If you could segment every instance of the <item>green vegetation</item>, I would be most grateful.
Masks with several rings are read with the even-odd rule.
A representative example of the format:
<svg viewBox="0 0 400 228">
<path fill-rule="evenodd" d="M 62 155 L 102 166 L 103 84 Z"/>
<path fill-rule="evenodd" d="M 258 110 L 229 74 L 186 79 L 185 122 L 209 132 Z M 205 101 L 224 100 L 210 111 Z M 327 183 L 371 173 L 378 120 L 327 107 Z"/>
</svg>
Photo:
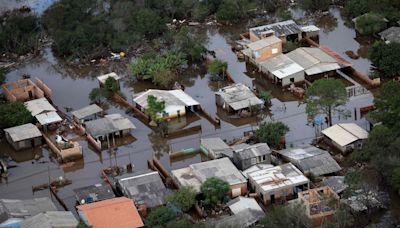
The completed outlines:
<svg viewBox="0 0 400 228">
<path fill-rule="evenodd" d="M 259 222 L 264 226 L 262 227 L 275 228 L 285 227 L 292 228 L 305 228 L 312 227 L 310 221 L 306 215 L 304 206 L 298 203 L 291 205 L 274 205 L 271 209 L 267 211 L 266 216 Z"/>
<path fill-rule="evenodd" d="M 176 191 L 167 198 L 167 200 L 175 205 L 180 209 L 183 211 L 187 211 L 192 208 L 193 205 L 195 204 L 196 200 L 195 198 L 197 194 L 193 187 L 189 186 L 190 187 L 183 187 Z"/>
<path fill-rule="evenodd" d="M 216 59 L 213 61 L 207 66 L 208 70 L 209 73 L 214 76 L 220 76 L 222 74 L 224 78 L 225 77 L 225 73 L 227 69 L 228 65 L 228 63 L 224 61 L 217 59 Z"/>
<path fill-rule="evenodd" d="M 87 224 L 80 220 L 77 226 L 75 227 L 78 228 L 92 228 L 92 226 L 88 225 Z"/>
<path fill-rule="evenodd" d="M 260 98 L 265 101 L 263 102 L 266 104 L 271 104 L 271 101 L 273 97 L 271 91 L 267 91 L 269 90 L 265 91 L 261 91 L 260 94 Z"/>
<path fill-rule="evenodd" d="M 31 14 L 27 13 L 23 13 L 19 11 L 15 11 L 6 13 L 0 17 L 2 23 L 0 23 L 0 52 L 5 53 L 15 53 L 19 55 L 36 52 L 38 50 L 39 36 L 39 21 L 37 17 Z"/>
<path fill-rule="evenodd" d="M 187 219 L 183 218 L 184 219 L 179 219 L 171 221 L 168 224 L 167 222 L 166 228 L 185 228 L 192 227 L 195 225 Z"/>
<path fill-rule="evenodd" d="M 12 103 L 0 104 L 0 127 L 3 128 L 7 128 L 22 125 L 27 123 L 31 123 L 33 121 L 33 117 L 29 111 L 22 102 L 14 102 Z"/>
<path fill-rule="evenodd" d="M 154 96 L 150 95 L 147 97 L 147 101 L 148 105 L 146 109 L 145 110 L 145 114 L 149 116 L 150 116 L 151 120 L 158 122 L 161 120 L 161 116 L 165 113 L 165 101 L 157 101 L 157 98 Z"/>
<path fill-rule="evenodd" d="M 280 146 L 281 139 L 289 130 L 288 126 L 281 122 L 271 122 L 269 123 L 262 123 L 256 131 L 255 135 L 259 142 L 267 143 L 271 148 L 279 148 Z"/>
<path fill-rule="evenodd" d="M 162 206 L 151 211 L 146 219 L 145 223 L 147 227 L 161 228 L 166 226 L 169 222 L 174 221 L 176 216 L 175 215 L 173 211 L 170 208 Z"/>
<path fill-rule="evenodd" d="M 114 78 L 110 77 L 106 79 L 105 84 L 105 89 L 110 91 L 114 93 L 118 92 L 119 90 L 119 85 L 118 83 Z"/>
<path fill-rule="evenodd" d="M 254 1 L 246 0 L 222 0 L 221 4 L 220 5 L 216 14 L 218 20 L 225 22 L 238 21 L 242 19 L 247 17 L 249 11 L 256 8 L 255 2 Z"/>
<path fill-rule="evenodd" d="M 203 43 L 205 42 L 206 38 L 206 37 L 199 34 L 196 35 L 191 32 L 188 27 L 185 26 L 180 29 L 178 33 L 173 37 L 174 41 L 175 48 L 179 51 L 183 53 L 193 61 L 196 60 L 201 60 L 206 52 L 208 50 L 204 47 Z"/>
<path fill-rule="evenodd" d="M 302 9 L 306 11 L 312 12 L 320 10 L 323 11 L 325 11 L 329 9 L 329 6 L 331 2 L 331 0 L 299 0 L 299 4 Z"/>
<path fill-rule="evenodd" d="M 344 7 L 343 12 L 347 17 L 352 18 L 359 16 L 366 13 L 370 13 L 370 12 L 379 14 L 389 20 L 389 23 L 396 23 L 396 21 L 400 20 L 400 1 L 385 0 L 381 0 L 378 2 L 375 0 L 349 0 L 344 2 Z"/>
<path fill-rule="evenodd" d="M 357 19 L 355 23 L 355 27 L 358 32 L 363 35 L 372 35 L 377 33 L 385 29 L 386 27 L 386 22 L 384 18 L 381 15 L 373 13 L 369 13 L 361 16 Z"/>
<path fill-rule="evenodd" d="M 346 103 L 348 99 L 345 87 L 342 82 L 336 79 L 329 78 L 325 79 L 325 78 L 313 82 L 311 86 L 307 89 L 306 96 L 306 100 L 307 104 L 306 108 L 306 112 L 310 121 L 311 121 L 319 114 L 323 114 L 327 116 L 329 126 L 332 126 L 332 116 L 335 112 L 347 118 L 348 112 L 343 107 Z"/>
<path fill-rule="evenodd" d="M 207 205 L 213 206 L 221 202 L 223 199 L 227 194 L 229 190 L 229 185 L 227 182 L 215 177 L 211 177 L 206 180 L 201 186 L 201 191 L 204 195 L 205 199 L 204 200 L 204 204 Z"/>
<path fill-rule="evenodd" d="M 4 83 L 5 83 L 6 79 L 6 74 L 8 73 L 8 69 L 6 68 L 0 68 L 0 85 Z"/>
<path fill-rule="evenodd" d="M 392 78 L 396 76 L 400 76 L 400 58 L 399 60 L 398 55 L 400 52 L 400 43 L 391 43 L 387 44 L 383 42 L 376 42 L 372 47 L 370 50 L 370 58 L 372 62 L 379 70 L 383 71 L 383 76 L 390 78 Z"/>
</svg>

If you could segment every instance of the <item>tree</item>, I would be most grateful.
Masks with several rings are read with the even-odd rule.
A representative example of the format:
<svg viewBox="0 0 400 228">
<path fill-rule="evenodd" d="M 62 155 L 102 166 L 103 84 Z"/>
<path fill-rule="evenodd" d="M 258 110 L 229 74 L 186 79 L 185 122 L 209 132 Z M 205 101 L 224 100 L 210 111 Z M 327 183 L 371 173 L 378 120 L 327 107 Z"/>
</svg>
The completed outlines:
<svg viewBox="0 0 400 228">
<path fill-rule="evenodd" d="M 356 19 L 355 23 L 355 27 L 358 32 L 363 35 L 372 35 L 377 33 L 385 29 L 386 27 L 386 21 L 381 15 L 373 13 L 369 13 L 361 16 Z"/>
<path fill-rule="evenodd" d="M 400 43 L 390 42 L 392 43 L 387 44 L 383 42 L 375 42 L 371 48 L 370 51 L 369 56 L 372 62 L 378 69 L 382 70 L 384 74 L 383 75 L 389 78 L 392 78 L 400 75 L 400 60 L 398 57 L 398 53 L 400 53 Z"/>
<path fill-rule="evenodd" d="M 271 147 L 274 148 L 278 148 L 280 144 L 281 139 L 289 130 L 288 126 L 281 122 L 271 122 L 269 123 L 262 123 L 256 131 L 255 135 L 257 139 L 261 142 L 266 143 Z"/>
<path fill-rule="evenodd" d="M 166 207 L 163 206 L 155 209 L 150 212 L 145 222 L 147 227 L 157 227 L 161 228 L 164 227 L 170 222 L 176 219 L 174 218 L 176 217 L 174 213 L 170 208 Z"/>
<path fill-rule="evenodd" d="M 214 76 L 218 76 L 222 74 L 223 74 L 223 77 L 225 77 L 225 73 L 227 69 L 228 65 L 228 63 L 224 61 L 217 59 L 216 59 L 207 66 L 208 70 L 209 73 Z"/>
<path fill-rule="evenodd" d="M 305 213 L 305 207 L 299 203 L 288 205 L 274 205 L 270 210 L 266 212 L 266 215 L 260 222 L 264 227 L 273 228 L 287 227 L 288 228 L 305 228 L 312 227 L 310 221 Z"/>
<path fill-rule="evenodd" d="M 165 101 L 158 101 L 156 97 L 152 95 L 149 95 L 147 98 L 147 107 L 145 110 L 145 114 L 147 114 L 151 119 L 152 120 L 156 122 L 160 121 L 160 115 L 162 116 L 165 112 Z"/>
<path fill-rule="evenodd" d="M 199 34 L 195 35 L 195 33 L 190 32 L 189 28 L 185 26 L 184 25 L 174 37 L 174 43 L 177 49 L 182 52 L 184 53 L 193 60 L 201 60 L 203 56 L 206 52 L 207 50 L 204 46 L 203 44 L 206 38 L 203 36 Z"/>
<path fill-rule="evenodd" d="M 117 81 L 112 77 L 108 77 L 105 82 L 105 89 L 106 89 L 114 93 L 118 92 L 119 90 L 119 85 Z"/>
<path fill-rule="evenodd" d="M 306 110 L 309 120 L 313 120 L 317 114 L 323 114 L 327 116 L 329 126 L 332 126 L 332 114 L 337 113 L 346 117 L 348 113 L 343 107 L 346 103 L 348 99 L 345 87 L 342 82 L 336 79 L 329 78 L 325 79 L 320 79 L 312 83 L 312 85 L 307 89 L 306 96 L 306 101 L 307 103 Z"/>
<path fill-rule="evenodd" d="M 192 186 L 187 186 L 189 187 L 183 187 L 176 191 L 167 198 L 167 200 L 175 205 L 183 211 L 187 211 L 192 208 L 196 201 L 195 198 L 197 194 L 195 190 L 194 190 Z"/>
<path fill-rule="evenodd" d="M 4 83 L 5 83 L 6 79 L 6 74 L 8 73 L 8 69 L 6 68 L 1 67 L 0 70 L 0 85 Z"/>
<path fill-rule="evenodd" d="M 166 228 L 184 228 L 193 227 L 192 221 L 191 223 L 188 219 L 184 218 L 182 219 L 170 221 L 171 222 L 167 223 Z"/>
<path fill-rule="evenodd" d="M 320 10 L 325 11 L 329 9 L 329 6 L 331 2 L 331 0 L 300 0 L 299 3 L 300 7 L 304 10 L 307 11 L 312 12 Z"/>
<path fill-rule="evenodd" d="M 104 98 L 109 98 L 111 95 L 110 91 L 103 88 L 93 88 L 89 94 L 89 99 L 93 102 L 101 103 L 101 99 Z"/>
<path fill-rule="evenodd" d="M 381 86 L 378 93 L 374 99 L 374 104 L 376 108 L 371 114 L 371 117 L 378 122 L 382 122 L 387 127 L 395 129 L 399 129 L 400 124 L 398 119 L 400 115 L 400 109 L 399 111 L 400 103 L 400 82 L 394 81 L 389 81 Z"/>
<path fill-rule="evenodd" d="M 201 191 L 204 195 L 205 199 L 204 200 L 204 204 L 213 206 L 220 202 L 225 197 L 229 190 L 229 185 L 227 182 L 220 179 L 216 177 L 210 177 L 212 178 L 207 178 L 205 182 L 201 185 Z"/>
<path fill-rule="evenodd" d="M 265 91 L 261 91 L 260 94 L 260 98 L 265 101 L 263 102 L 266 104 L 271 104 L 271 101 L 273 97 L 271 91 L 267 91 L 269 90 Z"/>
<path fill-rule="evenodd" d="M 17 126 L 32 122 L 33 118 L 30 112 L 22 102 L 14 102 L 12 103 L 0 104 L 0 126 L 1 128 L 5 128 Z"/>
</svg>

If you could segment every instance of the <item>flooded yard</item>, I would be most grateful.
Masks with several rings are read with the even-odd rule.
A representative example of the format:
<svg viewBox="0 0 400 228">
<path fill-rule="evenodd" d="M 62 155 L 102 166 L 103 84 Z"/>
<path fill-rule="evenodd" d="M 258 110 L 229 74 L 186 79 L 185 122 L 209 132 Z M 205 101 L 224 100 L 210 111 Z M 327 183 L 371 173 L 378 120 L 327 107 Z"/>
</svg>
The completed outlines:
<svg viewBox="0 0 400 228">
<path fill-rule="evenodd" d="M 216 127 L 206 119 L 195 114 L 180 118 L 173 125 L 186 128 L 196 126 L 201 126 L 201 131 L 182 137 L 167 139 L 156 134 L 147 126 L 113 102 L 106 102 L 103 107 L 108 114 L 119 113 L 128 117 L 136 125 L 136 129 L 131 132 L 132 136 L 131 143 L 118 147 L 114 153 L 104 150 L 100 153 L 90 149 L 86 140 L 78 140 L 83 149 L 83 159 L 70 163 L 59 165 L 47 148 L 37 148 L 29 150 L 15 152 L 4 140 L 0 145 L 0 156 L 8 157 L 13 168 L 9 169 L 9 176 L 6 181 L 0 184 L 0 194 L 2 198 L 19 198 L 23 199 L 50 195 L 48 189 L 32 193 L 32 186 L 43 184 L 62 176 L 72 180 L 72 184 L 60 189 L 59 196 L 64 200 L 71 211 L 75 211 L 75 201 L 73 189 L 101 182 L 100 170 L 114 165 L 125 166 L 131 162 L 134 166 L 133 171 L 140 171 L 147 170 L 147 160 L 156 156 L 168 170 L 184 167 L 202 160 L 200 155 L 191 156 L 185 159 L 169 159 L 169 153 L 189 148 L 199 148 L 200 138 L 215 137 L 220 137 L 229 141 L 243 136 L 243 132 L 255 129 L 260 122 L 267 121 L 281 121 L 288 125 L 290 130 L 286 137 L 287 146 L 298 145 L 311 142 L 316 137 L 314 128 L 307 124 L 307 116 L 305 112 L 305 104 L 286 91 L 272 84 L 256 72 L 248 71 L 249 67 L 244 62 L 240 62 L 231 48 L 232 39 L 238 38 L 238 31 L 245 31 L 244 27 L 238 28 L 210 28 L 206 29 L 208 37 L 207 48 L 215 51 L 218 58 L 228 62 L 228 67 L 235 81 L 243 83 L 251 87 L 255 86 L 260 89 L 271 90 L 274 97 L 272 104 L 259 118 L 235 119 L 227 117 L 225 112 L 216 107 L 214 92 L 223 87 L 224 83 L 211 81 L 203 65 L 192 67 L 183 75 L 180 81 L 186 88 L 185 92 L 197 100 L 208 113 L 221 119 L 221 127 Z M 53 101 L 63 112 L 70 108 L 74 110 L 86 106 L 90 103 L 88 96 L 91 90 L 99 86 L 96 76 L 113 71 L 123 77 L 121 89 L 128 101 L 132 103 L 132 94 L 155 87 L 149 83 L 132 81 L 126 66 L 116 63 L 109 67 L 86 67 L 78 69 L 67 66 L 53 56 L 51 48 L 46 48 L 40 57 L 9 72 L 7 76 L 7 81 L 19 80 L 26 73 L 33 78 L 38 77 L 53 90 Z M 348 59 L 343 52 L 350 50 L 361 53 L 364 47 L 355 40 L 355 34 L 354 30 L 345 26 L 337 9 L 331 9 L 331 15 L 337 23 L 329 29 L 321 29 L 320 34 L 320 42 L 336 51 L 354 64 L 357 69 L 365 73 L 369 72 L 370 62 L 362 57 L 357 60 Z M 371 93 L 351 98 L 347 105 L 352 115 L 345 121 L 355 122 L 361 126 L 367 126 L 366 120 L 360 117 L 359 108 L 372 104 L 373 98 Z M 320 22 L 319 26 L 327 22 Z"/>
</svg>

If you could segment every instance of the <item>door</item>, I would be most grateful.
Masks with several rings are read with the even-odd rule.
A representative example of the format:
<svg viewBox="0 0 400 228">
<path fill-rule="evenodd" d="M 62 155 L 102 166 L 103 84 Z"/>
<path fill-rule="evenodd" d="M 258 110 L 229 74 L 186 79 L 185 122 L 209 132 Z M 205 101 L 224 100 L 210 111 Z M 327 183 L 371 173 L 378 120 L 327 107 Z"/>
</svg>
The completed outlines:
<svg viewBox="0 0 400 228">
<path fill-rule="evenodd" d="M 271 204 L 274 204 L 275 202 L 275 195 L 273 194 L 269 196 L 271 197 L 270 198 Z"/>
<path fill-rule="evenodd" d="M 28 91 L 29 99 L 32 99 L 33 97 L 32 91 Z"/>
</svg>

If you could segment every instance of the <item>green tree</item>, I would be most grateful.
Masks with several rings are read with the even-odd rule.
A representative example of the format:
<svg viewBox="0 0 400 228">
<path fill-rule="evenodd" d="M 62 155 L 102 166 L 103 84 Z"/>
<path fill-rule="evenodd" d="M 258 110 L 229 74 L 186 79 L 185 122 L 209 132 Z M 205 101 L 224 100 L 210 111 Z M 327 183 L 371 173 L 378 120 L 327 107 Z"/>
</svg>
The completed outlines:
<svg viewBox="0 0 400 228">
<path fill-rule="evenodd" d="M 151 119 L 152 120 L 156 122 L 159 122 L 161 117 L 160 118 L 160 114 L 162 116 L 165 112 L 165 101 L 158 101 L 156 97 L 152 95 L 149 95 L 147 98 L 147 107 L 145 110 L 145 114 L 147 114 Z"/>
<path fill-rule="evenodd" d="M 6 68 L 0 68 L 0 85 L 4 83 L 5 83 L 6 79 L 6 76 L 8 72 L 8 69 Z"/>
<path fill-rule="evenodd" d="M 109 98 L 111 95 L 110 91 L 103 88 L 94 88 L 90 91 L 89 95 L 89 99 L 93 102 L 101 103 L 102 98 Z"/>
<path fill-rule="evenodd" d="M 325 11 L 329 9 L 329 6 L 331 2 L 331 0 L 300 0 L 299 3 L 300 7 L 304 10 L 307 11 L 312 12 L 320 10 Z"/>
<path fill-rule="evenodd" d="M 265 91 L 261 91 L 260 94 L 260 98 L 265 101 L 263 102 L 266 104 L 271 104 L 271 101 L 273 97 L 271 91 L 267 91 L 269 90 Z"/>
<path fill-rule="evenodd" d="M 398 57 L 398 53 L 400 53 L 400 43 L 396 43 L 394 42 L 387 44 L 383 42 L 375 42 L 371 48 L 370 51 L 369 56 L 372 62 L 376 67 L 384 72 L 384 74 L 383 75 L 389 78 L 392 78 L 400 75 L 400 60 Z"/>
<path fill-rule="evenodd" d="M 155 209 L 150 212 L 145 222 L 146 226 L 150 227 L 159 228 L 166 227 L 167 224 L 172 221 L 175 220 L 176 217 L 174 213 L 170 208 L 166 207 L 163 206 Z"/>
<path fill-rule="evenodd" d="M 400 109 L 399 111 L 400 103 L 400 82 L 394 81 L 390 81 L 382 85 L 374 99 L 374 104 L 376 108 L 371 114 L 371 117 L 378 122 L 382 122 L 386 127 L 394 129 L 399 129 L 400 125 L 398 118 L 400 115 Z"/>
<path fill-rule="evenodd" d="M 186 228 L 193 227 L 194 224 L 187 219 L 183 218 L 183 219 L 176 220 L 170 221 L 172 222 L 167 223 L 166 228 Z"/>
<path fill-rule="evenodd" d="M 274 205 L 271 209 L 266 212 L 266 215 L 260 222 L 264 227 L 273 228 L 287 227 L 288 228 L 305 228 L 312 227 L 310 221 L 305 213 L 305 207 L 299 203 L 287 205 Z"/>
<path fill-rule="evenodd" d="M 361 16 L 356 19 L 355 23 L 355 27 L 358 32 L 363 35 L 372 35 L 377 33 L 385 29 L 386 27 L 386 22 L 384 18 L 381 15 L 372 13 L 368 13 Z"/>
<path fill-rule="evenodd" d="M 114 78 L 110 77 L 106 79 L 105 84 L 105 89 L 106 89 L 114 93 L 118 92 L 119 90 L 119 85 L 118 83 Z"/>
<path fill-rule="evenodd" d="M 346 117 L 348 113 L 343 107 L 346 103 L 348 99 L 345 87 L 342 82 L 336 79 L 329 78 L 325 79 L 325 78 L 313 82 L 311 86 L 307 89 L 306 96 L 306 103 L 307 101 L 306 111 L 309 119 L 313 120 L 317 114 L 323 114 L 327 116 L 329 126 L 332 126 L 332 114 L 337 113 Z"/>
<path fill-rule="evenodd" d="M 17 126 L 32 122 L 33 118 L 30 112 L 22 102 L 14 102 L 12 103 L 0 104 L 0 124 L 1 128 L 5 128 Z"/>
<path fill-rule="evenodd" d="M 207 50 L 204 46 L 203 44 L 206 38 L 204 36 L 198 35 L 200 34 L 195 35 L 195 33 L 191 32 L 190 31 L 188 27 L 184 26 L 179 31 L 174 37 L 174 43 L 177 49 L 182 52 L 184 53 L 193 60 L 201 60 L 203 56 L 206 52 Z"/>
<path fill-rule="evenodd" d="M 285 136 L 285 135 L 289 130 L 288 126 L 281 122 L 271 122 L 269 123 L 262 123 L 256 131 L 255 135 L 256 137 L 260 142 L 267 143 L 270 147 L 275 148 L 279 148 L 280 146 L 281 137 Z"/>
<path fill-rule="evenodd" d="M 209 205 L 213 206 L 220 202 L 227 194 L 229 190 L 229 185 L 227 182 L 220 179 L 216 177 L 210 177 L 212 178 L 207 178 L 205 182 L 201 185 L 201 191 L 204 195 L 204 204 Z"/>
<path fill-rule="evenodd" d="M 225 73 L 228 67 L 228 63 L 224 61 L 217 59 L 216 59 L 207 66 L 208 70 L 209 73 L 214 76 L 218 76 L 222 74 L 223 76 L 224 77 L 225 77 Z"/>
<path fill-rule="evenodd" d="M 141 34 L 148 36 L 153 37 L 162 33 L 166 30 L 165 21 L 161 18 L 159 14 L 153 10 L 148 9 L 144 8 L 135 13 L 136 15 L 136 30 Z"/>
<path fill-rule="evenodd" d="M 187 211 L 192 208 L 196 201 L 195 198 L 197 194 L 195 190 L 194 190 L 192 186 L 187 186 L 189 187 L 183 187 L 176 191 L 167 198 L 167 200 L 175 205 L 183 211 Z"/>
<path fill-rule="evenodd" d="M 219 6 L 217 14 L 217 19 L 221 21 L 227 21 L 238 20 L 240 16 L 240 13 L 238 8 L 234 0 L 223 0 L 221 5 Z"/>
</svg>

